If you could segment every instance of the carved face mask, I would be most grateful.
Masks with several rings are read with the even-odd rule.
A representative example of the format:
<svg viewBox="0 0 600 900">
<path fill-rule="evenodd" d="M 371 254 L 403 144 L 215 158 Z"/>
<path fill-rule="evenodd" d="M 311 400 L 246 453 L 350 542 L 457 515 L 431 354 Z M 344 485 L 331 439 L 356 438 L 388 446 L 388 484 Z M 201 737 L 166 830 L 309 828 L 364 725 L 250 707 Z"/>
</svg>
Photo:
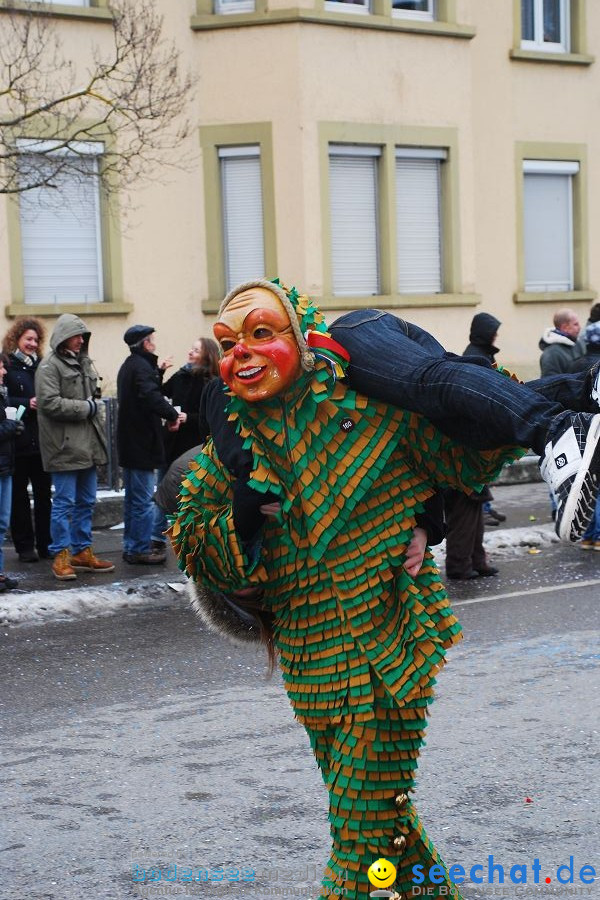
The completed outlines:
<svg viewBox="0 0 600 900">
<path fill-rule="evenodd" d="M 222 349 L 224 355 L 220 363 L 220 373 L 223 380 L 234 393 L 247 402 L 255 402 L 273 397 L 287 390 L 301 374 L 300 353 L 286 310 L 274 293 L 266 288 L 254 287 L 242 292 L 231 300 L 214 326 L 214 334 Z"/>
</svg>

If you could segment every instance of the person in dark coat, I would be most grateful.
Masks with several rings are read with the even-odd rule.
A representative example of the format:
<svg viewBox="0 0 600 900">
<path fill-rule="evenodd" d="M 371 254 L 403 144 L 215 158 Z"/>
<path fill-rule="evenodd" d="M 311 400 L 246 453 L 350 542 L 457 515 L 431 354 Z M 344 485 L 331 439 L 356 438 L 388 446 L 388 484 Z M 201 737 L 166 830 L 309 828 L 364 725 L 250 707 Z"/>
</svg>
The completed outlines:
<svg viewBox="0 0 600 900">
<path fill-rule="evenodd" d="M 496 317 L 488 313 L 482 312 L 475 315 L 472 320 L 469 337 L 469 343 L 462 356 L 485 356 L 490 362 L 494 363 L 496 355 L 499 351 L 495 344 L 497 333 L 501 323 Z"/>
<path fill-rule="evenodd" d="M 506 519 L 505 515 L 498 512 L 491 505 L 492 495 L 487 485 L 481 493 L 465 494 L 451 488 L 444 492 L 447 531 L 446 546 L 446 572 L 449 579 L 470 579 L 482 576 L 492 576 L 497 574 L 499 570 L 489 564 L 483 544 L 484 526 L 485 522 L 495 525 Z M 500 320 L 488 313 L 481 312 L 474 316 L 470 327 L 469 342 L 462 356 L 481 356 L 493 364 L 499 351 L 495 344 L 498 330 L 501 324 Z"/>
<path fill-rule="evenodd" d="M 12 481 L 15 453 L 14 446 L 16 437 L 22 433 L 24 429 L 22 422 L 7 418 L 6 408 L 7 390 L 4 382 L 8 357 L 3 352 L 0 356 L 0 593 L 18 587 L 18 580 L 10 577 L 4 573 L 3 557 L 3 545 L 9 522 L 11 506 Z"/>
<path fill-rule="evenodd" d="M 192 448 L 204 441 L 206 437 L 200 435 L 200 404 L 205 388 L 212 379 L 218 376 L 219 350 L 217 343 L 209 338 L 202 337 L 195 340 L 188 352 L 188 361 L 163 384 L 162 391 L 171 401 L 180 414 L 179 428 L 174 430 L 165 424 L 163 434 L 166 461 L 164 466 L 159 469 L 158 484 L 160 484 L 171 464 Z M 165 532 L 168 526 L 167 518 L 158 504 L 154 513 L 152 536 L 152 548 L 165 551 L 166 547 L 166 539 Z"/>
<path fill-rule="evenodd" d="M 122 467 L 125 492 L 124 505 L 124 560 L 129 563 L 151 565 L 165 562 L 166 552 L 151 547 L 154 510 L 153 497 L 155 482 L 155 470 L 164 467 L 166 461 L 161 422 L 164 418 L 175 431 L 180 425 L 180 416 L 171 403 L 162 394 L 162 379 L 167 363 L 158 364 L 154 339 L 155 330 L 152 326 L 134 325 L 127 329 L 123 337 L 130 350 L 130 355 L 121 366 L 117 379 L 118 410 L 117 425 L 117 446 L 119 462 Z"/>
<path fill-rule="evenodd" d="M 15 439 L 15 463 L 12 484 L 12 501 L 10 527 L 13 544 L 21 562 L 31 563 L 49 557 L 51 504 L 51 477 L 43 468 L 40 450 L 37 415 L 37 400 L 35 394 L 35 374 L 41 359 L 46 331 L 41 321 L 34 317 L 18 317 L 3 339 L 3 351 L 7 354 L 8 364 L 5 382 L 8 393 L 8 407 L 26 407 L 22 419 L 25 431 Z M 33 495 L 33 522 L 28 488 L 30 483 Z"/>
</svg>

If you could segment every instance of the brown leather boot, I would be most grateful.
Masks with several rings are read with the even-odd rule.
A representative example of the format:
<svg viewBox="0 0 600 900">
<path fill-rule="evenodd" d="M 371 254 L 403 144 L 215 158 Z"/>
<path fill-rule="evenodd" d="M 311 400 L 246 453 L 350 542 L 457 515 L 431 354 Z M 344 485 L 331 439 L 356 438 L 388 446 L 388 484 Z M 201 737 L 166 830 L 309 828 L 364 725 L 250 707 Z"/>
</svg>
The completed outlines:
<svg viewBox="0 0 600 900">
<path fill-rule="evenodd" d="M 71 567 L 76 570 L 102 572 L 108 573 L 114 571 L 115 567 L 110 561 L 98 559 L 93 552 L 92 546 L 85 548 L 75 555 L 71 555 L 70 560 Z"/>
<path fill-rule="evenodd" d="M 71 554 L 69 549 L 63 549 L 56 554 L 52 566 L 52 570 L 55 577 L 60 580 L 71 580 L 77 578 L 76 573 L 70 563 Z"/>
</svg>

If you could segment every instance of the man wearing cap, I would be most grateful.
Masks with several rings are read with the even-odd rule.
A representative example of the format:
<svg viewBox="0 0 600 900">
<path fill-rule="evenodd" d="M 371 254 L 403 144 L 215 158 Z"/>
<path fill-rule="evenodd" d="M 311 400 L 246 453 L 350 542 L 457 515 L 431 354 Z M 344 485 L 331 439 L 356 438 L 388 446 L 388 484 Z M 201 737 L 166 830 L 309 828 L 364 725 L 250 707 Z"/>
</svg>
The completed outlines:
<svg viewBox="0 0 600 900">
<path fill-rule="evenodd" d="M 156 469 L 165 463 L 161 420 L 166 419 L 173 431 L 179 426 L 179 414 L 162 394 L 161 387 L 163 373 L 171 363 L 167 359 L 158 364 L 154 339 L 155 328 L 145 325 L 133 325 L 123 335 L 131 353 L 120 368 L 117 379 L 118 407 L 117 432 L 117 447 L 125 487 L 123 559 L 128 563 L 149 565 L 164 563 L 166 556 L 165 550 L 152 547 L 153 499 Z"/>
<path fill-rule="evenodd" d="M 96 558 L 92 548 L 92 519 L 96 496 L 97 476 L 96 467 L 107 462 L 105 434 L 99 416 L 102 405 L 99 399 L 98 375 L 88 353 L 90 333 L 84 321 L 74 314 L 64 314 L 58 318 L 50 340 L 51 352 L 37 369 L 35 380 L 40 447 L 44 469 L 51 474 L 54 491 L 51 515 L 51 540 L 49 551 L 54 557 L 52 571 L 58 580 L 75 580 L 77 571 L 112 573 L 114 566 L 111 562 Z"/>
</svg>

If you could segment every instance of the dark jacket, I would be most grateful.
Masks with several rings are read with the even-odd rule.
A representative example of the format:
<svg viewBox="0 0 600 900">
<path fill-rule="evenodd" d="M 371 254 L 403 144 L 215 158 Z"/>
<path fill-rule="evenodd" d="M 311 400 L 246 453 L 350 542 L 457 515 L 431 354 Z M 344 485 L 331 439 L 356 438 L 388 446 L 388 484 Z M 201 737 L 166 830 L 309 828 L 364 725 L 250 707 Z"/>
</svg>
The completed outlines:
<svg viewBox="0 0 600 900">
<path fill-rule="evenodd" d="M 7 405 L 17 407 L 23 405 L 26 409 L 21 420 L 24 426 L 24 432 L 18 435 L 15 442 L 15 455 L 28 456 L 40 455 L 37 414 L 36 410 L 30 407 L 30 399 L 35 396 L 35 374 L 40 363 L 39 359 L 34 360 L 30 366 L 12 353 L 9 356 L 9 364 L 4 382 L 8 390 L 8 398 Z"/>
<path fill-rule="evenodd" d="M 470 343 L 466 348 L 463 354 L 465 356 L 474 355 L 485 356 L 490 362 L 494 362 L 495 355 L 500 351 L 491 343 L 496 334 L 501 324 L 500 320 L 490 314 L 481 312 L 475 315 L 472 320 L 469 338 Z"/>
<path fill-rule="evenodd" d="M 163 433 L 166 460 L 167 466 L 188 450 L 200 443 L 201 439 L 199 432 L 199 413 L 201 398 L 205 387 L 213 376 L 205 368 L 193 368 L 187 364 L 174 373 L 163 385 L 162 390 L 164 395 L 169 398 L 174 406 L 178 407 L 187 414 L 187 420 L 176 432 L 170 431 L 165 426 Z"/>
<path fill-rule="evenodd" d="M 162 373 L 157 364 L 157 356 L 135 346 L 120 368 L 117 378 L 118 411 L 117 424 L 117 444 L 119 463 L 122 467 L 149 471 L 164 466 L 165 460 L 161 418 L 174 423 L 179 415 L 162 393 Z"/>
<path fill-rule="evenodd" d="M 84 322 L 75 314 L 63 314 L 58 319 L 50 339 L 51 353 L 43 359 L 38 367 L 35 378 L 35 393 L 37 398 L 40 447 L 44 469 L 49 472 L 77 471 L 106 463 L 107 459 L 105 434 L 101 414 L 104 408 L 95 399 L 98 383 L 98 375 L 88 354 L 90 334 Z M 84 336 L 84 343 L 78 356 L 65 354 L 61 346 L 67 339 L 78 335 Z"/>
<path fill-rule="evenodd" d="M 539 348 L 542 352 L 540 358 L 540 368 L 542 376 L 571 373 L 574 361 L 582 356 L 582 348 L 579 342 L 554 328 L 547 328 L 539 342 Z"/>
<path fill-rule="evenodd" d="M 11 476 L 14 470 L 15 442 L 15 435 L 21 428 L 20 424 L 13 420 L 8 420 L 6 416 L 4 398 L 0 396 L 0 477 Z"/>
</svg>

